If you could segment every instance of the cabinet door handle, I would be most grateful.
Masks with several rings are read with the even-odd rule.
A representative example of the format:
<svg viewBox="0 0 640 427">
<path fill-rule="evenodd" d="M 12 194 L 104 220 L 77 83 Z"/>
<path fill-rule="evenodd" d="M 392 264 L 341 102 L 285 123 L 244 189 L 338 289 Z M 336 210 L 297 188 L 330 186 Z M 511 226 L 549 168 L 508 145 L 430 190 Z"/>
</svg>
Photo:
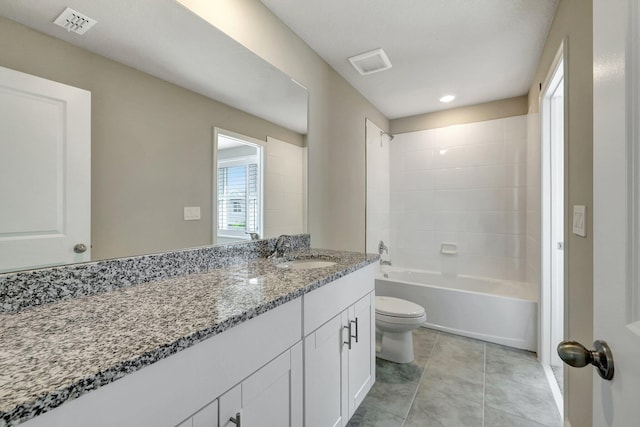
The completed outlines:
<svg viewBox="0 0 640 427">
<path fill-rule="evenodd" d="M 350 321 L 350 323 L 355 323 L 355 336 L 352 337 L 355 338 L 355 342 L 358 343 L 358 319 L 356 316 L 355 321 Z"/>
<path fill-rule="evenodd" d="M 229 421 L 234 424 L 238 427 L 241 427 L 241 415 L 239 411 L 236 415 L 236 417 L 231 417 L 230 416 Z"/>
<path fill-rule="evenodd" d="M 347 329 L 348 337 L 348 341 L 344 341 L 343 344 L 347 344 L 348 345 L 348 349 L 351 350 L 352 347 L 352 343 L 351 338 L 352 340 L 352 335 L 351 330 L 352 332 L 352 326 L 350 321 L 349 324 L 347 326 L 343 326 L 344 329 Z"/>
</svg>

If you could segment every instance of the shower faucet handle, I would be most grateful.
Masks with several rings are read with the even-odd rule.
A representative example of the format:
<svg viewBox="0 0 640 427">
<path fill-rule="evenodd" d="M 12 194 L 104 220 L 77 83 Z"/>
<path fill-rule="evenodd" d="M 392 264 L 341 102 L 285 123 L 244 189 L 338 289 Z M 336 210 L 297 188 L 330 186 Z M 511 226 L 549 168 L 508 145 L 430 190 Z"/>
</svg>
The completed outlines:
<svg viewBox="0 0 640 427">
<path fill-rule="evenodd" d="M 381 256 L 383 252 L 388 253 L 388 248 L 384 243 L 382 240 L 380 241 L 379 242 L 378 248 L 378 252 Z"/>
</svg>

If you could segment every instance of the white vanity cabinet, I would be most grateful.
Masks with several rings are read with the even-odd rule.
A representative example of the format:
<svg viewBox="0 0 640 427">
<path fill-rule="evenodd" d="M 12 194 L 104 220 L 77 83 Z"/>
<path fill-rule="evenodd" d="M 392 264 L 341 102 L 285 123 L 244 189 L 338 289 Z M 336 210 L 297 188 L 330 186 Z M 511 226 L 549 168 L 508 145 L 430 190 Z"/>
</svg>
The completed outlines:
<svg viewBox="0 0 640 427">
<path fill-rule="evenodd" d="M 375 328 L 374 283 L 375 266 L 371 265 L 342 278 L 304 296 L 305 395 L 305 427 L 324 427 L 345 426 L 375 381 Z"/>
<path fill-rule="evenodd" d="M 302 416 L 303 405 L 302 400 L 302 343 L 299 343 L 285 352 L 215 400 L 181 423 L 177 427 L 233 427 L 239 425 L 249 427 L 301 427 L 303 423 Z"/>
<path fill-rule="evenodd" d="M 349 314 L 348 319 L 353 329 L 354 323 L 354 319 L 356 320 L 358 341 L 356 342 L 352 339 L 352 348 L 347 351 L 348 359 L 348 397 L 349 419 L 362 402 L 375 381 L 375 295 L 372 291 L 349 308 Z"/>
<path fill-rule="evenodd" d="M 162 427 L 199 427 L 234 426 L 226 421 L 227 407 L 234 414 L 240 410 L 247 418 L 242 427 L 268 426 L 297 427 L 302 426 L 302 317 L 302 300 L 298 298 L 239 324 L 221 333 L 77 398 L 24 423 L 24 427 Z M 240 389 L 240 401 L 228 407 L 229 393 Z M 272 405 L 277 414 L 277 422 L 272 425 L 265 421 L 274 414 L 264 409 Z M 283 416 L 289 416 L 289 423 L 279 423 Z M 280 410 L 286 405 L 286 412 Z"/>
<path fill-rule="evenodd" d="M 234 423 L 230 419 L 236 419 L 238 412 L 242 419 L 242 427 L 299 427 L 303 425 L 302 346 L 301 342 L 283 354 L 219 398 L 220 427 L 234 427 Z"/>
<path fill-rule="evenodd" d="M 234 427 L 238 424 L 231 421 L 240 413 L 242 427 L 326 427 L 345 426 L 375 381 L 375 318 L 374 297 L 375 265 L 369 265 L 253 318 L 231 327 L 225 331 L 85 394 L 24 423 L 24 427 L 135 427 Z"/>
<path fill-rule="evenodd" d="M 219 425 L 218 410 L 218 398 L 203 408 L 194 415 L 181 423 L 176 427 L 216 427 Z"/>
</svg>

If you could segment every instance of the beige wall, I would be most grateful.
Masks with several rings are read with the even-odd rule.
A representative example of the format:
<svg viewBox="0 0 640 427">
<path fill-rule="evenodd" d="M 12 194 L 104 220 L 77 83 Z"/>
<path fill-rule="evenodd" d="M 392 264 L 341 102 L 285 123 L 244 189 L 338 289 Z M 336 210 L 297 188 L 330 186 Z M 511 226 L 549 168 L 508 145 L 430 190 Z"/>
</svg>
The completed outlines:
<svg viewBox="0 0 640 427">
<path fill-rule="evenodd" d="M 307 193 L 306 182 L 306 171 L 307 147 L 299 147 L 274 138 L 268 137 L 268 149 L 265 157 L 264 182 L 265 189 L 264 198 L 264 236 L 276 236 L 280 234 L 298 234 L 305 231 L 306 217 L 306 197 Z"/>
<path fill-rule="evenodd" d="M 309 163 L 309 229 L 314 247 L 364 251 L 365 245 L 365 119 L 370 118 L 384 130 L 388 130 L 388 120 L 260 2 L 253 0 L 222 0 L 215 3 L 215 11 L 206 7 L 212 3 L 205 0 L 182 0 L 182 2 L 206 15 L 207 20 L 260 56 L 308 88 L 309 92 L 309 131 L 308 135 Z"/>
<path fill-rule="evenodd" d="M 210 99 L 32 30 L 0 17 L 0 66 L 6 67 L 92 91 L 92 238 L 94 259 L 99 259 L 210 244 L 212 235 L 211 211 L 212 203 L 212 128 L 216 126 L 263 140 L 269 136 L 300 145 L 305 141 L 303 136 Z M 201 221 L 183 221 L 184 206 L 201 206 Z"/>
<path fill-rule="evenodd" d="M 583 238 L 570 233 L 566 236 L 565 269 L 566 288 L 565 293 L 565 338 L 576 340 L 588 346 L 593 340 L 593 270 L 592 261 L 593 249 L 591 212 L 593 204 L 592 187 L 593 103 L 592 2 L 583 0 L 560 0 L 529 96 L 529 108 L 532 113 L 539 113 L 539 83 L 545 79 L 555 55 L 563 39 L 567 40 L 568 53 L 565 59 L 568 63 L 568 73 L 565 77 L 566 105 L 565 179 L 566 193 L 565 207 L 571 211 L 573 205 L 587 205 L 587 237 Z M 578 369 L 568 368 L 565 392 L 566 413 L 573 426 L 588 427 L 592 425 L 592 372 L 588 369 Z M 568 218 L 572 215 L 566 215 L 565 230 L 570 230 Z"/>
<path fill-rule="evenodd" d="M 394 135 L 404 133 L 422 130 L 434 129 L 461 124 L 466 124 L 523 115 L 526 115 L 528 111 L 528 97 L 524 94 L 523 96 L 494 101 L 475 105 L 455 108 L 403 118 L 395 119 L 390 121 L 390 133 Z"/>
</svg>

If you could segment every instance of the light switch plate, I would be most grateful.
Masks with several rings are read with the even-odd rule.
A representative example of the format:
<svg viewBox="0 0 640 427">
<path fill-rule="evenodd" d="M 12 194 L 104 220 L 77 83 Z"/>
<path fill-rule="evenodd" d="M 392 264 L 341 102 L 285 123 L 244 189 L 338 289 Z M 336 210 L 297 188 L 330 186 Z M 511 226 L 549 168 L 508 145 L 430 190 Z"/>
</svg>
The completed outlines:
<svg viewBox="0 0 640 427">
<path fill-rule="evenodd" d="M 200 207 L 184 207 L 184 220 L 187 221 L 196 220 L 200 220 L 201 216 L 200 211 Z"/>
<path fill-rule="evenodd" d="M 586 206 L 582 205 L 573 205 L 573 233 L 579 236 L 586 237 Z"/>
</svg>

